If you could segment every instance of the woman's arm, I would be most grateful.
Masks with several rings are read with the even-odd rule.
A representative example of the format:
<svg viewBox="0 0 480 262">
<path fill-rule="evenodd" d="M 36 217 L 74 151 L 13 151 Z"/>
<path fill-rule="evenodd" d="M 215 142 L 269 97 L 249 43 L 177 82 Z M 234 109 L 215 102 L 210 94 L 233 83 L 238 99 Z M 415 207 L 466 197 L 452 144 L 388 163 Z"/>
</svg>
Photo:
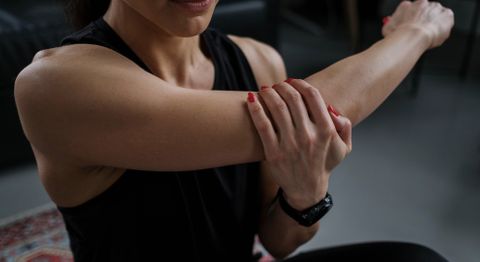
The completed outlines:
<svg viewBox="0 0 480 262">
<path fill-rule="evenodd" d="M 255 101 L 249 101 L 249 110 L 265 149 L 266 161 L 262 162 L 262 208 L 259 231 L 259 237 L 268 251 L 276 257 L 284 257 L 292 252 L 315 234 L 319 226 L 318 222 L 308 227 L 300 225 L 283 211 L 274 197 L 280 186 L 287 201 L 295 210 L 304 210 L 314 205 L 326 196 L 329 178 L 332 170 L 340 163 L 351 150 L 352 146 L 351 137 L 351 123 L 347 118 L 335 114 L 333 109 L 328 110 L 318 90 L 302 80 L 292 80 L 287 83 L 276 84 L 273 88 L 265 88 L 259 93 L 272 116 L 270 120 L 261 105 Z"/>
<path fill-rule="evenodd" d="M 15 97 L 24 132 L 31 143 L 37 150 L 54 159 L 61 159 L 79 166 L 106 166 L 155 171 L 188 170 L 255 161 L 264 160 L 263 147 L 245 107 L 246 92 L 197 91 L 175 87 L 145 72 L 131 61 L 106 48 L 88 45 L 76 45 L 41 53 L 34 62 L 18 75 L 15 87 Z M 306 79 L 320 90 L 327 103 L 335 105 L 339 111 L 357 123 L 379 104 L 407 72 L 426 47 L 424 34 L 414 34 L 418 25 L 449 24 L 436 18 L 444 16 L 436 15 L 434 22 L 414 23 L 399 28 L 366 52 L 340 62 Z M 448 36 L 449 30 L 438 31 Z"/>
<path fill-rule="evenodd" d="M 430 48 L 440 46 L 449 36 L 453 23 L 453 12 L 449 9 L 442 7 L 438 2 L 429 2 L 425 0 L 419 0 L 414 2 L 404 1 L 400 4 L 388 23 L 383 29 L 384 38 L 362 53 L 349 57 L 305 79 L 311 84 L 319 89 L 327 102 L 333 105 L 355 125 L 372 113 L 398 85 L 405 77 L 413 67 L 423 53 Z"/>
<path fill-rule="evenodd" d="M 15 97 L 24 131 L 31 144 L 40 152 L 54 160 L 59 159 L 77 166 L 105 166 L 156 171 L 189 170 L 262 160 L 263 156 L 262 146 L 247 111 L 245 103 L 247 94 L 243 92 L 219 91 L 200 91 L 175 87 L 145 72 L 131 61 L 106 48 L 89 45 L 77 45 L 44 52 L 36 57 L 35 61 L 18 75 L 15 87 Z"/>
<path fill-rule="evenodd" d="M 414 4 L 405 0 L 400 6 L 395 13 L 390 22 L 383 30 L 387 37 L 363 53 L 346 59 L 308 78 L 322 94 L 326 102 L 341 108 L 341 112 L 353 118 L 356 124 L 372 112 L 399 83 L 411 68 L 418 58 L 427 48 L 438 46 L 448 37 L 453 21 L 453 16 L 450 10 L 441 8 L 438 3 L 429 5 L 426 1 L 420 1 Z M 300 172 L 296 173 L 305 162 L 302 157 L 296 157 L 294 153 L 292 157 L 287 157 L 279 163 L 271 164 L 266 161 L 262 162 L 262 215 L 260 221 L 259 235 L 262 242 L 269 252 L 276 257 L 285 257 L 314 236 L 319 227 L 319 222 L 309 228 L 302 226 L 285 214 L 274 199 L 279 185 L 291 188 L 295 183 L 285 183 L 285 179 L 291 177 L 298 177 L 300 181 L 308 181 L 308 174 L 315 169 L 315 165 L 304 169 Z M 312 205 L 325 195 L 328 185 L 328 178 L 318 185 L 322 189 L 316 192 L 315 188 L 308 190 L 293 190 L 286 196 L 296 196 L 297 200 L 290 203 L 298 206 L 298 210 Z M 298 168 L 287 169 L 284 173 L 280 168 L 288 163 Z M 261 122 L 270 122 L 264 119 L 256 121 L 258 132 L 262 131 Z M 346 118 L 331 115 L 331 120 L 341 120 Z M 337 121 L 340 126 L 350 126 L 348 120 L 343 123 Z M 428 28 L 436 32 L 435 38 L 429 34 Z M 310 95 L 303 93 L 303 97 L 308 101 Z M 302 83 L 294 79 L 293 85 Z M 269 159 L 268 150 L 265 149 L 267 160 Z M 316 171 L 317 175 L 321 178 L 322 172 Z M 264 143 L 269 140 L 261 136 Z M 418 25 L 426 28 L 418 29 Z M 288 161 L 293 159 L 300 159 L 297 161 Z M 297 152 L 302 152 L 303 146 Z M 347 128 L 342 130 L 351 130 Z"/>
</svg>

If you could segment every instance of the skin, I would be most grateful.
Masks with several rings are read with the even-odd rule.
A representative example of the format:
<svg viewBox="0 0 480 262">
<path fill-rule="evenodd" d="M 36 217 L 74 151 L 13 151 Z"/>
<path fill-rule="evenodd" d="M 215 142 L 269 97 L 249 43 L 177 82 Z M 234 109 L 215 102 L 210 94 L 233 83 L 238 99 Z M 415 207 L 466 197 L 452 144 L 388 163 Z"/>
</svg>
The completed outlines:
<svg viewBox="0 0 480 262">
<path fill-rule="evenodd" d="M 168 0 L 150 2 L 138 0 L 114 0 L 104 18 L 145 63 L 152 69 L 153 74 L 147 73 L 132 62 L 109 49 L 92 45 L 72 45 L 39 52 L 32 63 L 19 74 L 15 87 L 15 98 L 24 131 L 34 151 L 41 180 L 52 199 L 60 206 L 72 207 L 83 203 L 104 191 L 128 169 L 160 171 L 190 170 L 257 161 L 262 161 L 262 212 L 259 235 L 269 252 L 276 257 L 284 257 L 311 238 L 319 228 L 319 223 L 307 228 L 299 225 L 284 213 L 273 199 L 280 184 L 284 190 L 286 199 L 294 208 L 301 209 L 311 206 L 325 195 L 331 170 L 351 151 L 351 127 L 369 115 L 395 88 L 426 50 L 442 44 L 448 36 L 453 24 L 453 12 L 429 1 L 402 2 L 383 31 L 385 38 L 363 52 L 343 60 L 303 80 L 282 83 L 286 76 L 284 64 L 277 52 L 266 45 L 251 39 L 231 36 L 245 54 L 254 72 L 258 85 L 277 86 L 262 90 L 253 103 L 246 103 L 247 92 L 211 91 L 214 73 L 213 65 L 200 48 L 198 35 L 208 26 L 215 5 L 202 14 L 193 14 L 177 8 Z M 334 105 L 343 116 L 338 117 L 326 110 L 326 104 Z"/>
</svg>

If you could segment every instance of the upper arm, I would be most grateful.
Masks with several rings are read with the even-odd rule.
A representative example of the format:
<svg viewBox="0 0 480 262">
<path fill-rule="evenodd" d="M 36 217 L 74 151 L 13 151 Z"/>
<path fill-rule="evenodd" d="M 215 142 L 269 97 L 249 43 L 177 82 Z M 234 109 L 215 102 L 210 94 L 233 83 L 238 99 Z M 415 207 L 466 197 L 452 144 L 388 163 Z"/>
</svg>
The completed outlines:
<svg viewBox="0 0 480 262">
<path fill-rule="evenodd" d="M 142 70 L 132 62 L 108 49 L 100 47 L 73 46 L 64 48 L 55 55 L 50 55 L 37 60 L 20 73 L 15 84 L 15 97 L 23 129 L 31 144 L 45 155 L 86 166 L 104 166 L 155 171 L 188 170 L 255 161 L 263 159 L 263 151 L 256 131 L 245 107 L 246 93 L 227 91 L 205 91 L 177 88 Z"/>
</svg>

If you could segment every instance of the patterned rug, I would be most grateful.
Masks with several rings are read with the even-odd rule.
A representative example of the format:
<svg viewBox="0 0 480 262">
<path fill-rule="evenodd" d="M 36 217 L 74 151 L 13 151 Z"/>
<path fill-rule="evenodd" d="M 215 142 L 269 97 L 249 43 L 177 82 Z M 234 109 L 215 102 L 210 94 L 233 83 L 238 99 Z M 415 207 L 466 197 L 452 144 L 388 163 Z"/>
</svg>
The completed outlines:
<svg viewBox="0 0 480 262">
<path fill-rule="evenodd" d="M 0 262 L 74 262 L 69 248 L 69 241 L 61 215 L 53 205 L 47 205 L 13 217 L 0 221 Z"/>
<path fill-rule="evenodd" d="M 7 219 L 0 220 L 0 262 L 73 262 L 73 258 L 69 248 L 69 241 L 61 215 L 54 205 L 47 205 Z M 256 237 L 254 249 L 254 253 L 268 254 L 262 246 Z M 259 259 L 259 262 L 270 262 L 275 260 L 269 255 L 265 255 Z"/>
</svg>

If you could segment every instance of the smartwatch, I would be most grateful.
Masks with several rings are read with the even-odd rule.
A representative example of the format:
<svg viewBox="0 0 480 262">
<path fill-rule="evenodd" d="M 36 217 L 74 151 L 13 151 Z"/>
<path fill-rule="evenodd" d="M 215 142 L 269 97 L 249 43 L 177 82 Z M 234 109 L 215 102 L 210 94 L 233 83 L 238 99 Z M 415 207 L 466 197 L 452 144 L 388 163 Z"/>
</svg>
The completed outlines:
<svg viewBox="0 0 480 262">
<path fill-rule="evenodd" d="M 283 191 L 280 187 L 277 193 L 278 200 L 281 207 L 284 212 L 301 225 L 306 227 L 310 227 L 323 217 L 333 206 L 333 201 L 331 195 L 327 192 L 326 196 L 318 203 L 306 209 L 301 211 L 297 210 L 290 206 L 286 200 L 283 195 Z"/>
</svg>

